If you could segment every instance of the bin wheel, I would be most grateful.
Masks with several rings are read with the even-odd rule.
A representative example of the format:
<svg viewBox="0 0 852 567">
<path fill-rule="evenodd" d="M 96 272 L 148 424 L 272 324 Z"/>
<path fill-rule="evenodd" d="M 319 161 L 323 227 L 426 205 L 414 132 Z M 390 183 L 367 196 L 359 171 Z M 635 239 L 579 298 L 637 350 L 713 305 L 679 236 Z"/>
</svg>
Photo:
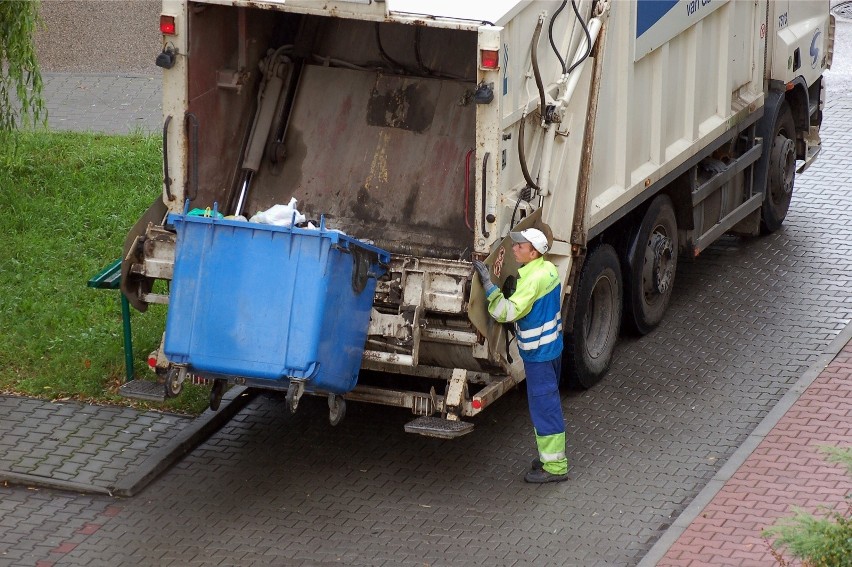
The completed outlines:
<svg viewBox="0 0 852 567">
<path fill-rule="evenodd" d="M 212 386 L 210 396 L 210 409 L 216 412 L 219 408 L 225 391 L 226 384 L 226 380 L 217 379 Z"/>
<path fill-rule="evenodd" d="M 291 412 L 291 413 L 295 414 L 300 400 L 305 390 L 305 381 L 303 380 L 291 379 L 286 396 L 286 401 Z"/>
<path fill-rule="evenodd" d="M 286 402 L 291 413 L 295 413 L 297 406 L 298 402 L 295 398 L 295 388 L 291 386 L 287 389 L 286 398 Z"/>
<path fill-rule="evenodd" d="M 164 389 L 166 398 L 177 397 L 182 391 L 183 380 L 180 379 L 180 369 L 176 367 L 171 367 L 165 372 Z"/>
<path fill-rule="evenodd" d="M 328 398 L 329 411 L 329 421 L 332 426 L 338 425 L 344 417 L 346 412 L 346 403 L 342 396 L 330 394 Z"/>
</svg>

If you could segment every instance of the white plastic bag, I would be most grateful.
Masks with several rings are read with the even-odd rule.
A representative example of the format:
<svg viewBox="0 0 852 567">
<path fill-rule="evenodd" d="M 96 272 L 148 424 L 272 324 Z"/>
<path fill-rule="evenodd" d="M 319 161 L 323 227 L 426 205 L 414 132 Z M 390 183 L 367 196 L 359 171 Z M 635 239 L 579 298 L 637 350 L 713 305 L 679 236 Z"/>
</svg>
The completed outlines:
<svg viewBox="0 0 852 567">
<path fill-rule="evenodd" d="M 290 201 L 287 205 L 276 204 L 265 211 L 260 211 L 250 218 L 249 222 L 279 226 L 288 226 L 305 222 L 306 218 L 305 215 L 300 213 L 296 208 L 297 200 L 292 197 Z"/>
</svg>

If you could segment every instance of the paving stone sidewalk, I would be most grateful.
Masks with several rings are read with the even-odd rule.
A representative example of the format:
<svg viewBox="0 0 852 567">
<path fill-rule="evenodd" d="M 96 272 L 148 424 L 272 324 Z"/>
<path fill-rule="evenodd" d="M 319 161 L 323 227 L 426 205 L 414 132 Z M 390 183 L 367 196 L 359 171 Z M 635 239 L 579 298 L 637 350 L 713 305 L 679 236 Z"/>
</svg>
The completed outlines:
<svg viewBox="0 0 852 567">
<path fill-rule="evenodd" d="M 699 567 L 708 565 L 741 566 L 777 565 L 769 544 L 761 533 L 782 518 L 793 516 L 795 506 L 822 517 L 831 509 L 847 515 L 852 495 L 852 478 L 841 463 L 829 463 L 820 446 L 852 447 L 852 342 L 846 342 L 842 349 L 824 369 L 819 371 L 820 364 L 804 375 L 798 384 L 777 407 L 774 417 L 771 413 L 740 449 L 744 462 L 734 455 L 729 463 L 705 489 L 641 562 L 639 567 Z M 852 336 L 851 325 L 838 338 L 841 344 Z M 788 553 L 785 560 L 793 560 Z"/>
<path fill-rule="evenodd" d="M 4 416 L 0 423 L 0 477 L 5 473 L 32 476 L 34 482 L 39 479 L 63 481 L 70 486 L 76 485 L 109 491 L 114 488 L 119 478 L 129 470 L 138 466 L 154 452 L 165 446 L 191 422 L 189 418 L 153 412 L 141 412 L 127 408 L 98 406 L 69 402 L 50 403 L 40 400 L 12 397 L 0 397 L 0 415 Z"/>
<path fill-rule="evenodd" d="M 92 493 L 112 493 L 122 486 L 133 488 L 133 481 L 140 483 L 151 479 L 143 478 L 146 472 L 157 472 L 185 448 L 187 440 L 196 440 L 198 430 L 210 430 L 212 414 L 195 419 L 152 411 L 142 412 L 128 408 L 99 406 L 70 402 L 52 402 L 9 396 L 0 397 L 0 481 Z M 89 131 L 113 134 L 158 131 L 162 122 L 160 76 L 127 73 L 43 73 L 49 129 L 67 131 Z"/>
<path fill-rule="evenodd" d="M 161 77 L 129 74 L 71 73 L 44 73 L 44 88 L 43 93 L 48 112 L 48 122 L 51 130 L 90 131 L 112 134 L 124 134 L 136 132 L 156 132 L 161 129 L 163 120 L 161 109 Z"/>
<path fill-rule="evenodd" d="M 0 482 L 52 488 L 63 490 L 124 496 L 131 496 L 215 431 L 248 403 L 253 394 L 241 387 L 228 391 L 219 412 L 206 411 L 196 418 L 151 411 L 143 412 L 128 408 L 101 406 L 71 402 L 54 402 L 10 396 L 0 396 L 0 477 Z"/>
</svg>

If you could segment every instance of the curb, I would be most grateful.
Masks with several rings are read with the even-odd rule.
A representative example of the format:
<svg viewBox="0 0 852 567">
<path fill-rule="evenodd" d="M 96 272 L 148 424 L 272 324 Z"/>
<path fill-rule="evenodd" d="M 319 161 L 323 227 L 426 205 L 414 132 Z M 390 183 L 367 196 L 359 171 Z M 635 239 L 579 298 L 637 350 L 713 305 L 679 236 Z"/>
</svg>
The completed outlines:
<svg viewBox="0 0 852 567">
<path fill-rule="evenodd" d="M 171 441 L 169 445 L 160 449 L 143 462 L 141 466 L 126 477 L 119 479 L 112 491 L 112 495 L 122 497 L 131 497 L 143 489 L 161 474 L 202 442 L 208 438 L 240 411 L 258 394 L 257 390 L 252 390 L 244 386 L 231 388 L 222 399 L 223 406 L 217 411 L 207 410 Z"/>
<path fill-rule="evenodd" d="M 752 453 L 805 391 L 848 343 L 852 340 L 852 323 L 848 323 L 829 344 L 826 349 L 772 409 L 707 484 L 661 536 L 637 565 L 637 567 L 654 567 L 663 558 L 670 548 L 706 507 L 743 464 Z"/>
<path fill-rule="evenodd" d="M 221 409 L 215 412 L 208 409 L 191 423 L 165 446 L 150 456 L 137 468 L 118 480 L 114 487 L 106 487 L 66 481 L 28 474 L 0 471 L 0 483 L 28 486 L 83 493 L 125 497 L 130 497 L 138 493 L 175 463 L 212 435 L 245 407 L 257 395 L 258 391 L 241 386 L 230 389 L 223 398 Z"/>
<path fill-rule="evenodd" d="M 29 487 L 47 488 L 69 492 L 92 494 L 107 495 L 111 496 L 112 494 L 109 488 L 61 480 L 21 473 L 17 473 L 4 471 L 0 471 L 0 483 L 7 485 L 21 485 Z"/>
</svg>

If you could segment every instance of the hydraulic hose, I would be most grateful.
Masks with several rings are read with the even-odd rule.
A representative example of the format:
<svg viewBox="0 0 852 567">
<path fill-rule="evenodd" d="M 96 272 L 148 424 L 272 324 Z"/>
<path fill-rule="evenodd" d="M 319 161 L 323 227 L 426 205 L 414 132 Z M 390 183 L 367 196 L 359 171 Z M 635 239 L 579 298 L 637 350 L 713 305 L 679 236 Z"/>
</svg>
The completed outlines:
<svg viewBox="0 0 852 567">
<path fill-rule="evenodd" d="M 543 83 L 538 65 L 537 48 L 541 33 L 544 19 L 540 18 L 533 35 L 531 50 L 531 60 L 536 83 L 539 94 L 540 104 L 540 113 L 542 117 L 546 115 L 546 101 Z M 518 152 L 520 164 L 523 176 L 529 186 L 535 190 L 539 190 L 539 187 L 532 178 L 528 170 L 524 148 L 524 139 L 526 116 L 526 111 L 519 124 L 518 145 Z"/>
<path fill-rule="evenodd" d="M 381 57 L 389 64 L 404 72 L 406 71 L 405 66 L 400 63 L 394 59 L 384 50 L 381 38 L 380 27 L 380 23 L 377 22 L 375 25 L 375 37 L 376 41 Z"/>
<path fill-rule="evenodd" d="M 428 76 L 432 74 L 432 70 L 425 65 L 422 58 L 421 49 L 421 34 L 422 28 L 418 25 L 415 30 L 415 55 L 417 64 L 419 68 L 422 72 Z"/>
<path fill-rule="evenodd" d="M 537 55 L 537 46 L 541 34 L 543 23 L 543 19 L 540 18 L 537 25 L 532 39 L 531 56 L 532 66 L 540 100 L 540 112 L 542 117 L 545 116 L 546 108 L 546 101 L 543 81 L 540 72 Z"/>
<path fill-rule="evenodd" d="M 524 147 L 525 117 L 522 117 L 520 121 L 518 137 L 518 154 L 522 173 L 527 184 L 534 190 L 539 191 L 540 187 L 535 183 L 530 174 L 527 165 Z"/>
<path fill-rule="evenodd" d="M 198 195 L 198 163 L 199 123 L 197 117 L 192 113 L 186 111 L 185 118 L 188 122 L 190 135 L 189 138 L 190 145 L 191 163 L 192 170 L 190 176 L 190 185 L 192 189 L 192 194 L 187 200 L 191 201 L 196 199 Z"/>
<path fill-rule="evenodd" d="M 548 33 L 550 44 L 560 63 L 563 75 L 567 74 L 566 62 L 561 55 L 557 47 L 553 38 L 553 30 L 554 24 L 558 16 L 567 4 L 567 0 L 563 0 L 560 6 L 554 13 L 550 21 Z"/>
<path fill-rule="evenodd" d="M 585 22 L 580 14 L 575 0 L 572 0 L 572 6 L 577 19 L 580 23 L 586 36 L 587 44 L 586 51 L 583 56 L 575 61 L 567 70 L 567 74 L 569 74 L 578 66 L 590 55 L 592 48 L 592 40 L 590 32 Z"/>
</svg>

